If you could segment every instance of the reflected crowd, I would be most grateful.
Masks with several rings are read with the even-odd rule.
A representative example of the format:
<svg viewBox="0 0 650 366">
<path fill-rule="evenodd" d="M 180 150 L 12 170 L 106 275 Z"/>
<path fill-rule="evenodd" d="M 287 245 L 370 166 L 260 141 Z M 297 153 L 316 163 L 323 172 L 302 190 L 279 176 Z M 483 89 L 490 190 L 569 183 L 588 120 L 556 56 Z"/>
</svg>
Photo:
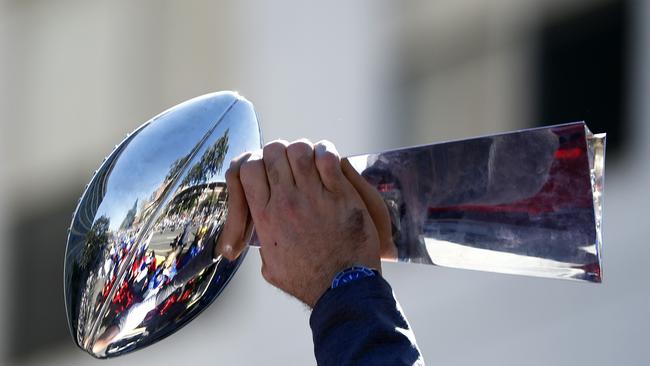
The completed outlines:
<svg viewBox="0 0 650 366">
<path fill-rule="evenodd" d="M 87 339 L 91 344 L 85 345 L 98 354 L 116 352 L 134 345 L 139 335 L 160 331 L 162 327 L 175 323 L 174 319 L 197 302 L 209 284 L 214 271 L 213 245 L 211 233 L 218 232 L 225 219 L 226 190 L 222 183 L 209 183 L 182 189 L 174 197 L 163 214 L 159 216 L 152 228 L 143 234 L 141 229 L 145 223 L 139 221 L 142 212 L 146 212 L 146 204 L 137 209 L 137 202 L 117 230 L 113 232 L 108 231 L 107 245 L 103 249 L 102 264 L 96 267 L 98 271 L 87 278 L 97 284 L 85 287 L 94 288 L 96 293 L 84 293 L 84 303 L 93 302 L 89 308 L 95 314 L 106 314 L 103 318 L 104 324 L 86 324 Z"/>
</svg>

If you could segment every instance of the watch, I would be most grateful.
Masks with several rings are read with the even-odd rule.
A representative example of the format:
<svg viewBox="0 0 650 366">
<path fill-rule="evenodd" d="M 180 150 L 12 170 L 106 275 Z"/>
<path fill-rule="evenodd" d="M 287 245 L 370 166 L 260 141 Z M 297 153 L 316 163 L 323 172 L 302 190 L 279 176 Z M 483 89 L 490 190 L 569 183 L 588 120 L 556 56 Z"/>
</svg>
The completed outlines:
<svg viewBox="0 0 650 366">
<path fill-rule="evenodd" d="M 331 285 L 331 289 L 334 289 L 340 286 L 354 281 L 362 278 L 371 277 L 375 276 L 379 274 L 376 270 L 363 266 L 353 266 L 343 270 L 336 275 L 332 281 Z"/>
</svg>

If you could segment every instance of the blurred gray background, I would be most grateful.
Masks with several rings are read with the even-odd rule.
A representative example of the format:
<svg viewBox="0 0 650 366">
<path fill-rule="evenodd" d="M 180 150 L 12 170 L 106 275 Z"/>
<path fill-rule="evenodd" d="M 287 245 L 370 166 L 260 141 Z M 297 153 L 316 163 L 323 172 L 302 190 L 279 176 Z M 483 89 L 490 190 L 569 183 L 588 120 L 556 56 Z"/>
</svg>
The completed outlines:
<svg viewBox="0 0 650 366">
<path fill-rule="evenodd" d="M 429 365 L 638 365 L 647 363 L 650 294 L 646 266 L 650 253 L 647 243 L 650 115 L 650 2 L 641 0 L 546 0 L 326 1 L 90 1 L 0 0 L 0 242 L 3 250 L 0 259 L 0 364 L 84 364 L 99 363 L 74 347 L 66 327 L 62 290 L 62 269 L 67 226 L 81 191 L 102 159 L 125 134 L 164 109 L 195 96 L 217 90 L 234 89 L 256 103 L 265 139 L 330 138 L 344 155 L 585 119 L 594 132 L 609 132 L 604 227 L 604 284 L 595 285 L 412 265 L 385 264 L 385 271 L 415 330 L 422 351 Z M 138 364 L 285 365 L 315 365 L 306 308 L 263 282 L 258 253 L 252 250 L 237 276 L 214 305 L 177 334 L 142 351 L 101 364 L 106 365 Z"/>
</svg>

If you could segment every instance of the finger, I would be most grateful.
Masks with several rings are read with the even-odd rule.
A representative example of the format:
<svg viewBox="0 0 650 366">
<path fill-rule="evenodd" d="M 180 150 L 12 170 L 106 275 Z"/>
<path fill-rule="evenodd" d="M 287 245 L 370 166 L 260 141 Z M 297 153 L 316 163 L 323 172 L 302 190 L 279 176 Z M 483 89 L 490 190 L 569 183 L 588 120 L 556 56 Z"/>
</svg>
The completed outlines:
<svg viewBox="0 0 650 366">
<path fill-rule="evenodd" d="M 263 159 L 271 193 L 285 190 L 289 187 L 294 187 L 294 180 L 288 160 L 286 152 L 286 149 L 288 142 L 284 140 L 276 140 L 264 146 L 263 151 Z"/>
<path fill-rule="evenodd" d="M 296 185 L 300 190 L 307 191 L 318 189 L 322 189 L 322 184 L 314 160 L 314 149 L 312 143 L 306 139 L 301 139 L 295 141 L 288 145 L 286 151 L 288 159 Z"/>
<path fill-rule="evenodd" d="M 359 194 L 364 202 L 374 223 L 377 230 L 380 241 L 380 254 L 382 259 L 393 260 L 397 260 L 397 249 L 393 241 L 391 224 L 389 212 L 383 199 L 377 190 L 369 183 L 356 171 L 347 158 L 343 158 L 341 162 L 342 172 Z"/>
<path fill-rule="evenodd" d="M 217 241 L 215 256 L 221 254 L 229 260 L 235 260 L 245 248 L 247 244 L 247 234 L 251 221 L 245 194 L 240 179 L 240 165 L 250 157 L 250 153 L 245 153 L 234 159 L 231 163 L 229 168 L 226 172 L 226 180 L 228 196 L 228 207 L 226 221 Z"/>
<path fill-rule="evenodd" d="M 255 220 L 266 206 L 270 197 L 270 191 L 264 163 L 262 159 L 261 151 L 258 150 L 252 153 L 240 166 L 240 180 L 251 214 Z"/>
<path fill-rule="evenodd" d="M 341 170 L 340 157 L 334 145 L 330 141 L 322 140 L 314 145 L 315 163 L 321 182 L 326 189 L 331 192 L 340 192 L 344 190 L 346 181 Z"/>
</svg>

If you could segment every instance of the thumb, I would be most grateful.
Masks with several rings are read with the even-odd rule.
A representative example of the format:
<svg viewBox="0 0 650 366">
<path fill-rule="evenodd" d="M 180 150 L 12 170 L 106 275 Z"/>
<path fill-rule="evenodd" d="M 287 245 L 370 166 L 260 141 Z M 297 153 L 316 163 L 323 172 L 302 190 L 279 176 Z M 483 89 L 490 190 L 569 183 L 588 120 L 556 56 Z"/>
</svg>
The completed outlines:
<svg viewBox="0 0 650 366">
<path fill-rule="evenodd" d="M 228 198 L 227 203 L 228 207 L 226 221 L 216 243 L 214 256 L 222 255 L 230 261 L 237 259 L 241 253 L 246 248 L 252 229 L 252 222 L 243 188 L 239 176 L 239 168 L 243 162 L 247 160 L 250 155 L 248 153 L 235 158 L 232 162 L 226 174 L 226 180 L 228 192 Z"/>
<path fill-rule="evenodd" d="M 341 166 L 343 173 L 359 194 L 364 202 L 376 227 L 380 241 L 380 254 L 382 259 L 386 260 L 397 261 L 397 249 L 393 241 L 392 236 L 391 222 L 388 210 L 384 201 L 378 191 L 369 183 L 356 171 L 347 158 L 341 159 Z"/>
</svg>

